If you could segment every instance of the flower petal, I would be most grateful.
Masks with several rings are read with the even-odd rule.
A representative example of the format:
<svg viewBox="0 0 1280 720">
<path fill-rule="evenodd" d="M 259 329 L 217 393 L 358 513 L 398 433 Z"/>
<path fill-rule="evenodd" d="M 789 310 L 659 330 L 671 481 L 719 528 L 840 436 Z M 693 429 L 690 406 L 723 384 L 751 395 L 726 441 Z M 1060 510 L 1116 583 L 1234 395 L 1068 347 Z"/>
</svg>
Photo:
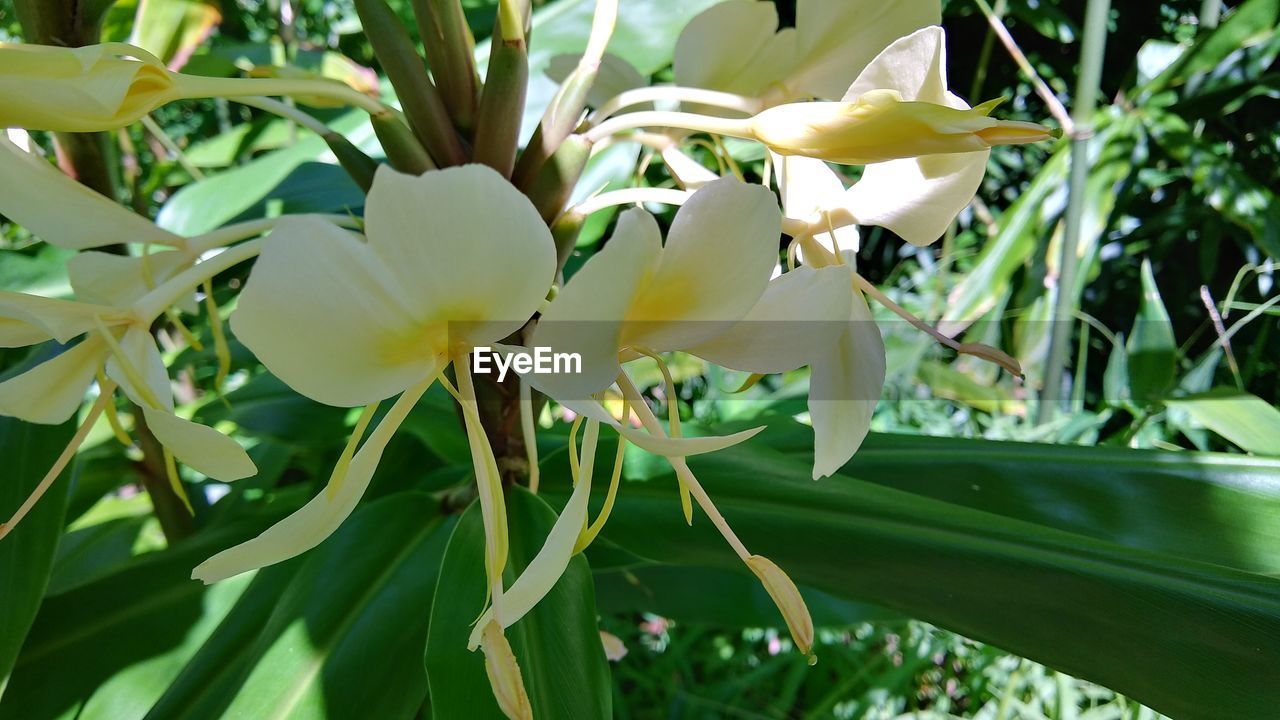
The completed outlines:
<svg viewBox="0 0 1280 720">
<path fill-rule="evenodd" d="M 762 186 L 745 184 L 733 178 L 721 178 L 697 190 L 675 215 L 657 270 L 632 307 L 624 335 L 624 345 L 644 347 L 656 351 L 675 350 L 705 341 L 743 317 L 763 294 L 777 260 L 782 217 L 773 194 Z"/>
<path fill-rule="evenodd" d="M 0 290 L 0 347 L 20 347 L 31 343 L 22 341 L 35 336 L 37 342 L 53 339 L 65 344 L 75 337 L 96 327 L 95 317 L 110 318 L 121 314 L 116 308 L 72 301 L 53 299 L 30 294 Z"/>
<path fill-rule="evenodd" d="M 849 190 L 843 203 L 861 224 L 885 226 L 913 245 L 925 246 L 938 239 L 963 208 L 967 206 L 981 185 L 990 151 L 909 158 L 867 165 L 860 181 Z M 904 100 L 930 102 L 962 110 L 970 107 L 947 89 L 945 35 L 941 27 L 925 27 L 894 42 L 869 64 L 847 91 L 844 100 L 853 102 L 864 93 L 875 89 L 892 89 L 899 92 Z"/>
<path fill-rule="evenodd" d="M 696 16 L 685 26 L 677 40 L 672 63 L 676 83 L 683 86 L 705 88 L 754 96 L 770 83 L 782 78 L 787 68 L 778 64 L 757 62 L 757 56 L 776 58 L 785 54 L 775 39 L 778 25 L 777 11 L 773 3 L 753 0 L 729 0 L 715 5 Z"/>
<path fill-rule="evenodd" d="M 367 245 L 349 233 L 318 219 L 302 217 L 283 219 L 269 237 L 239 298 L 238 307 L 231 317 L 232 330 L 269 370 L 300 393 L 323 403 L 346 407 L 369 404 L 402 391 L 431 368 L 436 355 L 447 350 L 446 330 L 416 324 L 398 300 L 399 285 Z"/>
<path fill-rule="evenodd" d="M 134 325 L 129 327 L 119 340 L 119 345 L 132 369 L 144 384 L 146 388 L 137 388 L 130 373 L 125 372 L 119 358 L 112 354 L 106 364 L 106 375 L 115 381 L 132 401 L 140 406 L 151 407 L 172 413 L 174 408 L 172 389 L 168 372 L 155 341 L 148 329 Z"/>
<path fill-rule="evenodd" d="M 935 0 L 896 0 L 892 2 L 878 2 L 874 0 L 799 0 L 796 11 L 799 59 L 786 84 L 797 94 L 828 100 L 840 97 L 859 72 L 882 50 L 896 39 L 923 27 L 937 24 L 941 21 L 940 3 Z"/>
<path fill-rule="evenodd" d="M 822 160 L 799 155 L 785 156 L 772 153 L 778 173 L 777 177 L 785 218 L 822 223 L 821 211 L 840 208 L 846 201 L 845 188 L 838 174 Z M 846 225 L 835 229 L 834 241 L 830 231 L 815 235 L 815 240 L 834 253 L 837 246 L 842 250 L 857 250 L 860 245 L 860 238 L 856 226 Z M 803 260 L 803 250 L 798 256 Z"/>
<path fill-rule="evenodd" d="M 840 265 L 817 269 L 802 266 L 779 277 L 771 282 L 761 299 L 742 321 L 726 332 L 711 339 L 706 343 L 691 348 L 687 351 L 720 366 L 747 372 L 765 374 L 783 372 L 809 364 L 817 357 L 830 351 L 846 328 L 845 324 L 850 315 L 850 304 L 853 293 L 848 269 Z"/>
<path fill-rule="evenodd" d="M 192 263 L 187 253 L 176 251 L 154 252 L 145 257 L 128 256 L 95 251 L 77 253 L 66 261 L 68 277 L 77 298 L 83 301 L 120 307 L 127 306 L 142 297 L 155 285 L 161 284 Z"/>
<path fill-rule="evenodd" d="M 213 479 L 228 482 L 257 474 L 256 467 L 243 448 L 233 439 L 210 427 L 184 419 L 164 410 L 141 406 L 148 427 L 162 445 L 172 452 L 177 459 L 199 472 Z"/>
<path fill-rule="evenodd" d="M 396 430 L 439 372 L 439 365 L 428 378 L 405 392 L 394 404 L 352 458 L 345 474 L 332 476 L 328 485 L 303 507 L 254 538 L 216 554 L 193 569 L 192 577 L 208 584 L 248 571 L 285 561 L 317 546 L 332 534 L 351 513 L 363 495 L 388 443 Z"/>
<path fill-rule="evenodd" d="M 577 401 L 571 400 L 560 402 L 564 407 L 578 415 L 607 424 L 630 442 L 650 453 L 666 457 L 684 457 L 715 452 L 746 441 L 763 430 L 765 425 L 729 435 L 672 438 L 654 436 L 644 431 L 620 423 L 595 401 Z M 531 379 L 530 383 L 533 387 L 538 388 L 537 382 Z"/>
<path fill-rule="evenodd" d="M 621 214 L 614 232 L 608 243 L 575 274 L 543 313 L 530 340 L 530 346 L 550 348 L 554 352 L 576 352 L 582 357 L 581 374 L 548 374 L 539 376 L 540 390 L 557 399 L 583 400 L 612 384 L 620 372 L 618 353 L 623 326 L 622 322 L 640 290 L 656 270 L 661 252 L 661 236 L 656 222 L 650 214 L 640 209 L 632 209 Z"/>
<path fill-rule="evenodd" d="M 15 417 L 28 422 L 44 424 L 59 424 L 72 417 L 81 404 L 105 352 L 105 344 L 100 337 L 91 336 L 60 354 L 15 377 L 0 383 L 0 415 Z"/>
<path fill-rule="evenodd" d="M 154 243 L 185 248 L 185 239 L 163 230 L 145 218 L 132 212 L 67 176 L 44 159 L 23 151 L 0 134 L 0 213 L 50 244 L 69 249 L 84 249 L 119 243 Z"/>
<path fill-rule="evenodd" d="M 870 428 L 870 422 L 883 387 L 886 368 L 885 350 L 880 332 L 861 293 L 855 291 L 849 324 L 832 353 L 815 359 L 812 365 L 808 405 L 815 436 L 814 479 L 834 474 L 848 461 L 860 446 Z"/>
<path fill-rule="evenodd" d="M 452 339 L 482 346 L 505 337 L 525 324 L 545 298 L 556 273 L 556 253 L 550 232 L 529 199 L 491 168 L 481 165 L 468 165 L 415 176 L 399 173 L 385 166 L 379 168 L 365 208 L 369 248 L 398 280 L 407 304 L 421 321 L 449 321 Z"/>
</svg>

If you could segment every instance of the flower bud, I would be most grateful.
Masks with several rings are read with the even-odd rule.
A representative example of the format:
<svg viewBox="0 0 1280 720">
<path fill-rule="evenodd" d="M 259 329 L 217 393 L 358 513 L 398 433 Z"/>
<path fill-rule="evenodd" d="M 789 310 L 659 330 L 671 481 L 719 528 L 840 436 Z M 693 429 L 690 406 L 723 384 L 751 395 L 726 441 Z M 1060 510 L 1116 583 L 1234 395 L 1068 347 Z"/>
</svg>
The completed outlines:
<svg viewBox="0 0 1280 720">
<path fill-rule="evenodd" d="M 814 637 L 814 629 L 808 609 L 795 584 L 783 570 L 767 558 L 759 555 L 752 555 L 746 559 L 746 564 L 758 577 L 782 614 L 797 648 L 806 655 L 810 655 Z"/>
<path fill-rule="evenodd" d="M 481 647 L 485 657 L 486 672 L 497 703 L 504 714 L 512 720 L 532 720 L 532 709 L 524 687 L 518 664 L 510 645 L 497 621 L 492 620 L 485 626 L 482 636 Z"/>
<path fill-rule="evenodd" d="M 990 101 L 966 111 L 928 102 L 904 101 L 896 90 L 874 90 L 865 93 L 853 102 L 812 102 L 784 104 L 763 111 L 749 121 L 755 138 L 781 155 L 801 155 L 841 164 L 861 165 L 923 155 L 981 151 L 996 145 L 1023 144 L 1045 140 L 1055 134 L 1049 128 L 1032 123 L 998 120 L 987 116 L 1001 101 Z"/>
<path fill-rule="evenodd" d="M 109 43 L 78 48 L 69 48 L 35 45 L 0 45 L 0 95 L 6 99 L 0 107 L 0 127 L 19 127 L 52 131 L 87 132 L 118 128 L 136 121 L 156 107 L 177 98 L 173 77 L 159 60 L 145 50 L 121 43 Z"/>
</svg>

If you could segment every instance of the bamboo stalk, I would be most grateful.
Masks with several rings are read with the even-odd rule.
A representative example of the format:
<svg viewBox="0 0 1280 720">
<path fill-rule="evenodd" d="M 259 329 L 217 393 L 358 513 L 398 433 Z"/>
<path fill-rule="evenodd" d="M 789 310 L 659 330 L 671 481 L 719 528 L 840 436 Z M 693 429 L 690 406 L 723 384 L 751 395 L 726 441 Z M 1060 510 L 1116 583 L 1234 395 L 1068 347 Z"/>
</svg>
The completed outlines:
<svg viewBox="0 0 1280 720">
<path fill-rule="evenodd" d="M 1079 258 L 1078 253 L 1085 207 L 1085 188 L 1088 175 L 1088 151 L 1093 129 L 1093 120 L 1098 97 L 1110 9 L 1110 0 L 1088 0 L 1086 12 L 1080 68 L 1072 111 L 1072 126 L 1070 158 L 1069 197 L 1064 223 L 1059 270 L 1057 279 L 1052 332 L 1048 357 L 1037 415 L 1038 422 L 1042 424 L 1052 419 L 1062 398 L 1064 372 L 1072 338 L 1074 306 L 1079 299 L 1073 296 Z"/>
</svg>

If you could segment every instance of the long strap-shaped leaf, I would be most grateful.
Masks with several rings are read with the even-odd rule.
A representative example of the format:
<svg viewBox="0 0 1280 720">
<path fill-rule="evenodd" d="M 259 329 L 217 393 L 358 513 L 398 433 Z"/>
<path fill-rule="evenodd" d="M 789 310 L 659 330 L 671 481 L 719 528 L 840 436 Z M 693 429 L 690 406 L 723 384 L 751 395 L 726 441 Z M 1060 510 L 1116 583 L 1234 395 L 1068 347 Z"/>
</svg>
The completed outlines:
<svg viewBox="0 0 1280 720">
<path fill-rule="evenodd" d="M 707 490 L 747 543 L 776 561 L 797 581 L 830 593 L 890 607 L 1108 686 L 1177 718 L 1267 717 L 1280 701 L 1280 687 L 1267 670 L 1280 655 L 1280 580 L 1096 539 L 840 476 L 814 483 L 806 462 L 758 447 L 742 447 L 690 461 Z M 687 529 L 672 496 L 674 483 L 662 478 L 625 486 L 604 535 L 634 553 L 658 561 L 733 567 L 737 560 L 706 522 Z M 927 473 L 944 482 L 951 468 L 940 458 Z M 544 478 L 561 477 L 559 455 L 544 470 Z M 1120 514 L 1141 509 L 1119 505 L 1112 509 Z"/>
</svg>

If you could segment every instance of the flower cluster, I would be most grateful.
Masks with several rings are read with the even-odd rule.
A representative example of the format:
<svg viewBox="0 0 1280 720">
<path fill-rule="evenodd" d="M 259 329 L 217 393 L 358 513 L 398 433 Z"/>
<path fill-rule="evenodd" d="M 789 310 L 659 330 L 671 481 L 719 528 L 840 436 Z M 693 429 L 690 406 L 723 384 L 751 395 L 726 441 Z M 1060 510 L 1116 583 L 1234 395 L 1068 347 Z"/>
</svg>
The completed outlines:
<svg viewBox="0 0 1280 720">
<path fill-rule="evenodd" d="M 326 486 L 302 508 L 251 540 L 218 553 L 195 568 L 192 577 L 210 583 L 298 556 L 331 535 L 359 503 L 393 434 L 431 385 L 439 382 L 457 399 L 470 447 L 486 540 L 487 607 L 480 608 L 470 645 L 484 650 L 495 696 L 510 718 L 531 717 L 517 662 L 504 634 L 546 595 L 572 559 L 594 541 L 614 506 L 625 442 L 666 458 L 675 471 L 682 510 L 690 523 L 698 507 L 769 591 L 801 652 L 810 653 L 814 632 L 800 592 L 779 566 L 745 548 L 685 460 L 743 442 L 760 429 L 724 436 L 684 437 L 662 353 L 680 352 L 756 376 L 809 367 L 815 479 L 833 474 L 855 453 L 866 434 L 885 375 L 885 354 L 866 296 L 903 313 L 856 272 L 857 225 L 881 225 L 918 246 L 934 242 L 977 191 L 992 145 L 1034 142 L 1051 136 L 1042 126 L 993 119 L 994 102 L 971 107 L 948 90 L 938 1 L 916 0 L 885 4 L 846 0 L 801 0 L 796 28 L 780 31 L 772 2 L 728 0 L 693 20 L 678 41 L 675 85 L 628 91 L 583 116 L 586 101 L 557 105 L 547 118 L 572 117 L 571 141 L 595 150 L 612 142 L 639 141 L 659 151 L 682 190 L 625 189 L 549 210 L 536 182 L 520 185 L 502 163 L 452 163 L 425 140 L 417 148 L 433 170 L 407 173 L 384 165 L 371 174 L 363 217 L 295 216 L 245 223 L 195 237 L 175 236 L 73 182 L 40 157 L 0 140 L 0 212 L 47 242 L 78 251 L 67 266 L 76 301 L 0 292 L 0 342 L 6 347 L 80 340 L 61 353 L 0 385 L 0 413 L 39 423 L 64 423 L 96 387 L 96 398 L 75 439 L 27 503 L 0 530 L 6 534 L 57 477 L 100 414 L 130 443 L 111 396 L 118 387 L 162 446 L 175 490 L 182 493 L 174 463 L 227 482 L 256 472 L 235 440 L 176 414 L 170 378 L 151 331 L 158 319 L 180 324 L 200 288 L 216 322 L 211 280 L 234 265 L 254 262 L 230 320 L 235 334 L 266 368 L 302 395 L 332 406 L 361 409 L 354 431 Z M 83 49 L 0 46 L 0 125 L 38 130 L 89 131 L 123 127 L 164 103 L 191 97 L 323 96 L 356 104 L 384 121 L 396 113 L 339 85 L 307 80 L 193 78 L 172 73 L 141 49 L 114 44 Z M 574 489 L 537 556 L 510 586 L 502 579 L 508 560 L 503 478 L 480 407 L 469 359 L 477 348 L 513 354 L 544 347 L 581 357 L 581 373 L 526 373 L 520 378 L 525 432 L 531 435 L 534 391 L 554 400 L 574 422 L 571 445 Z M 641 207 L 623 211 L 605 245 L 565 281 L 563 240 L 551 231 L 604 207 L 642 201 L 680 204 L 665 236 L 655 217 Z M 764 184 L 717 176 L 683 152 L 697 132 L 755 140 L 769 150 Z M 626 366 L 644 357 L 656 359 L 668 381 L 669 421 L 658 420 Z M 604 429 L 619 435 L 619 451 L 602 513 L 589 518 L 596 446 Z M 690 112 L 618 111 L 653 99 L 682 102 Z M 593 34 L 594 53 L 566 83 L 590 83 L 603 46 Z M 848 188 L 827 163 L 863 165 L 861 179 Z M 953 346 L 1017 369 L 1012 360 L 990 347 Z M 143 249 L 137 256 L 103 253 L 93 248 L 129 244 Z M 791 237 L 785 271 L 779 268 L 781 236 Z M 531 458 L 530 486 L 537 488 L 536 456 Z M 388 156 L 405 148 L 386 137 Z M 598 20 L 617 6 L 602 0 Z M 542 142 L 557 135 L 546 121 Z"/>
</svg>

